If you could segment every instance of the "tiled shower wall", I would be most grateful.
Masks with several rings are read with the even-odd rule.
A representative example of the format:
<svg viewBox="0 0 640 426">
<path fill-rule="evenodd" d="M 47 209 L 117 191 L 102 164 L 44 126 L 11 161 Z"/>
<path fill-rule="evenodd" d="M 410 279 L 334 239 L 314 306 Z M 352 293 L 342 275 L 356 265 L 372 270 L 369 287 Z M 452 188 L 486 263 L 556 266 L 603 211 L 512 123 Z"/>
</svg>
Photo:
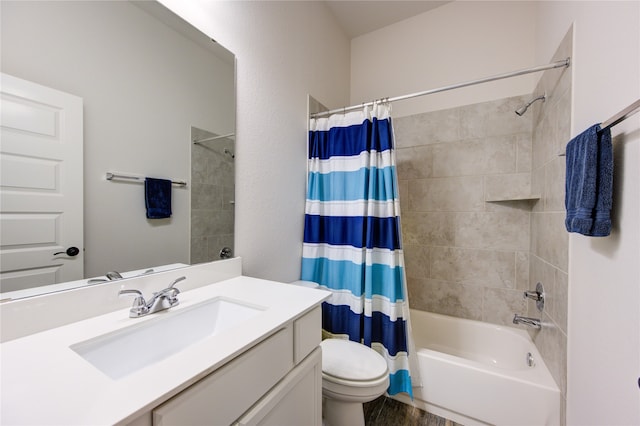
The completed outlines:
<svg viewBox="0 0 640 426">
<path fill-rule="evenodd" d="M 532 200 L 508 201 L 530 196 L 532 113 L 518 116 L 513 112 L 528 100 L 529 95 L 510 98 L 394 119 L 397 150 L 397 169 L 400 182 L 403 236 L 410 306 L 416 309 L 501 324 L 511 324 L 514 313 L 525 314 L 527 307 L 522 295 L 529 286 L 530 221 Z"/>
<path fill-rule="evenodd" d="M 532 188 L 533 192 L 540 194 L 541 198 L 534 206 L 531 216 L 530 279 L 533 287 L 537 282 L 543 283 L 546 295 L 545 308 L 542 315 L 543 329 L 530 332 L 553 377 L 560 388 L 563 396 L 562 405 L 564 410 L 566 399 L 567 320 L 568 294 L 568 234 L 564 226 L 565 212 L 564 198 L 565 190 L 565 157 L 557 155 L 564 152 L 571 133 L 571 68 L 563 69 L 546 70 L 534 92 L 536 94 L 547 93 L 546 103 L 536 105 L 533 111 Z M 558 48 L 552 61 L 561 60 L 572 56 L 572 30 L 570 30 Z M 541 317 L 535 307 L 535 302 L 530 302 L 528 308 L 529 316 Z"/>
<path fill-rule="evenodd" d="M 231 248 L 233 253 L 234 233 L 234 181 L 235 171 L 234 160 L 231 156 L 234 151 L 233 139 L 223 138 L 198 145 L 192 143 L 191 160 L 191 232 L 190 264 L 220 260 L 220 251 L 225 247 Z M 193 127 L 192 132 L 192 139 L 201 139 L 216 135 Z"/>
</svg>

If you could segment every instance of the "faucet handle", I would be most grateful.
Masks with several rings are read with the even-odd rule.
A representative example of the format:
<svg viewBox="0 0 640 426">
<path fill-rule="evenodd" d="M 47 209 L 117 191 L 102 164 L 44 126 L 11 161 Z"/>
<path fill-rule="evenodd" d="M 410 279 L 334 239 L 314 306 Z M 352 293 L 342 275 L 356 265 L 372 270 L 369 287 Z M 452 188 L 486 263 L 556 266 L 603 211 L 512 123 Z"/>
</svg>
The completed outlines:
<svg viewBox="0 0 640 426">
<path fill-rule="evenodd" d="M 168 287 L 168 289 L 173 289 L 175 284 L 186 279 L 186 276 L 182 276 L 180 277 L 175 279 Z M 178 291 L 178 292 L 180 291 L 176 288 Z"/>
<path fill-rule="evenodd" d="M 526 299 L 528 298 L 536 301 L 536 306 L 539 311 L 542 312 L 544 308 L 545 300 L 545 295 L 544 288 L 541 282 L 537 282 L 535 291 L 531 290 L 524 291 L 523 297 Z"/>
<path fill-rule="evenodd" d="M 123 289 L 118 292 L 118 296 L 128 295 L 132 295 L 137 296 L 136 299 L 142 299 L 144 302 L 144 298 L 142 292 L 136 289 Z"/>
<path fill-rule="evenodd" d="M 181 291 L 176 287 L 174 287 L 175 284 L 186 279 L 187 277 L 183 276 L 174 280 L 167 288 L 163 290 L 159 293 L 167 298 L 171 306 L 175 306 L 179 303 L 177 297 L 177 296 Z"/>
<path fill-rule="evenodd" d="M 147 313 L 148 309 L 147 305 L 142 293 L 138 290 L 134 289 L 119 290 L 118 296 L 128 296 L 130 295 L 135 296 L 132 307 L 130 309 L 130 317 L 135 318 L 143 315 Z"/>
</svg>

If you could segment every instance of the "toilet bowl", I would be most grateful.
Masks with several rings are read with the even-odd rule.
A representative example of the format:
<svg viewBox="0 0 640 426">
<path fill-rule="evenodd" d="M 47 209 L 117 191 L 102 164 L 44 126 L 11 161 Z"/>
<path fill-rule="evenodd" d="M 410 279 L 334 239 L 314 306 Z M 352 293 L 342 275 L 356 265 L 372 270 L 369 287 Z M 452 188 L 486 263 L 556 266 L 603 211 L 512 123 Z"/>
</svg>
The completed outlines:
<svg viewBox="0 0 640 426">
<path fill-rule="evenodd" d="M 385 392 L 389 385 L 389 372 L 384 358 L 372 349 L 359 343 L 340 339 L 326 339 L 321 342 L 322 354 L 323 418 L 326 426 L 364 426 L 363 403 L 377 398 Z"/>
<path fill-rule="evenodd" d="M 389 385 L 389 372 L 385 359 L 374 350 L 364 345 L 347 340 L 331 338 L 323 340 L 320 345 L 322 349 L 322 368 L 323 422 L 324 426 L 364 426 L 363 403 L 371 401 L 384 394 Z M 315 288 L 319 285 L 308 281 L 296 281 L 291 284 Z"/>
</svg>

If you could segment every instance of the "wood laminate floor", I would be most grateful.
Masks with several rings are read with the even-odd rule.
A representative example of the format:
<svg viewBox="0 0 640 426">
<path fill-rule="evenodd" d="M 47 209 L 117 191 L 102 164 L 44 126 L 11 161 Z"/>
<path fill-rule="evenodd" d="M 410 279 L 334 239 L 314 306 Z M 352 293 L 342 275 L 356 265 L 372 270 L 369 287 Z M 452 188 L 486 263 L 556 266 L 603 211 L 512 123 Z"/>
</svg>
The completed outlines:
<svg viewBox="0 0 640 426">
<path fill-rule="evenodd" d="M 414 407 L 384 396 L 373 401 L 363 404 L 365 423 L 366 426 L 456 426 L 461 426 L 453 421 L 437 416 Z"/>
</svg>

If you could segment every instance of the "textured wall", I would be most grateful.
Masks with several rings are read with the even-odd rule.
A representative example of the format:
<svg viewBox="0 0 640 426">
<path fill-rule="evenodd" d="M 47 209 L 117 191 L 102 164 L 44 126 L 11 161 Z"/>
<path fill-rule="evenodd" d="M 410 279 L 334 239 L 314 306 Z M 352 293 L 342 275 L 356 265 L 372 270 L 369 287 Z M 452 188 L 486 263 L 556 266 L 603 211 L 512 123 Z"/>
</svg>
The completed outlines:
<svg viewBox="0 0 640 426">
<path fill-rule="evenodd" d="M 440 7 L 358 37 L 351 41 L 351 104 L 387 97 L 392 97 L 440 87 L 537 65 L 534 60 L 535 22 L 532 18 L 535 14 L 536 2 L 524 1 L 452 1 Z M 533 74 L 402 101 L 393 104 L 394 117 L 398 117 L 505 98 L 511 96 L 530 93 L 537 81 L 537 76 Z"/>
<path fill-rule="evenodd" d="M 243 274 L 251 276 L 287 282 L 299 279 L 302 246 L 306 176 L 306 145 L 308 118 L 307 111 L 308 93 L 330 108 L 348 104 L 350 55 L 349 42 L 326 5 L 315 1 L 201 1 L 161 0 L 173 10 L 235 53 L 237 60 L 237 90 L 235 254 L 243 258 Z"/>
</svg>

